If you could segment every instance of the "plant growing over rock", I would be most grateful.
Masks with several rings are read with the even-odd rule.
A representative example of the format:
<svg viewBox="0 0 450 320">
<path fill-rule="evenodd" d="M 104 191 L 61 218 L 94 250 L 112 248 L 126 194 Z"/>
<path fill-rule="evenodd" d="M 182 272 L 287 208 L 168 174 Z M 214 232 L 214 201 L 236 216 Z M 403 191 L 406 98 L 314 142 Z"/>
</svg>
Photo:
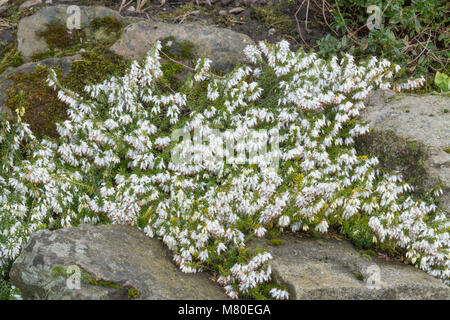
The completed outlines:
<svg viewBox="0 0 450 320">
<path fill-rule="evenodd" d="M 176 91 L 165 92 L 158 84 L 163 75 L 160 62 L 161 45 L 158 41 L 141 63 L 134 62 L 122 78 L 113 77 L 100 84 L 86 86 L 84 97 L 63 87 L 52 71 L 47 84 L 58 89 L 58 98 L 68 105 L 68 120 L 57 124 L 58 139 L 36 139 L 26 123 L 3 124 L 0 137 L 2 174 L 0 180 L 0 264 L 6 264 L 17 257 L 31 233 L 41 228 L 67 227 L 81 223 L 116 223 L 134 225 L 142 229 L 148 236 L 160 238 L 171 251 L 175 262 L 183 272 L 213 271 L 229 297 L 248 295 L 271 279 L 270 254 L 266 252 L 250 253 L 245 246 L 252 236 L 261 237 L 271 230 L 313 230 L 324 234 L 331 226 L 355 219 L 373 234 L 373 240 L 394 247 L 404 248 L 407 259 L 432 275 L 449 283 L 449 220 L 435 205 L 413 200 L 407 193 L 412 188 L 397 175 L 383 174 L 377 167 L 378 159 L 357 155 L 354 148 L 354 138 L 367 132 L 369 127 L 355 119 L 364 105 L 363 100 L 375 87 L 388 88 L 399 67 L 374 57 L 356 66 L 351 55 L 326 61 L 301 49 L 294 54 L 284 41 L 274 45 L 261 42 L 244 50 L 251 65 L 239 66 L 221 78 L 209 71 L 211 60 L 199 59 L 194 71 Z M 274 299 L 288 298 L 288 291 L 272 285 L 266 290 Z M 395 87 L 410 89 L 422 85 L 422 78 Z M 236 145 L 231 150 L 223 146 Z"/>
</svg>

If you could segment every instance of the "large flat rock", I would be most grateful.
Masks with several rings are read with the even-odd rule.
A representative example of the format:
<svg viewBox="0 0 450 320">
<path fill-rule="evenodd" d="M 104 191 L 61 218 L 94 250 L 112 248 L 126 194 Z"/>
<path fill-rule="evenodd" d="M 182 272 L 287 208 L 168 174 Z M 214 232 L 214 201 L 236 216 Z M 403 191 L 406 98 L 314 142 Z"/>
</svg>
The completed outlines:
<svg viewBox="0 0 450 320">
<path fill-rule="evenodd" d="M 174 24 L 149 20 L 147 21 L 142 21 L 128 25 L 122 32 L 120 37 L 110 49 L 114 53 L 127 59 L 141 59 L 153 45 L 155 41 L 164 39 L 170 37 L 174 37 L 177 42 L 189 41 L 194 47 L 193 50 L 196 57 L 209 57 L 213 62 L 213 67 L 222 71 L 228 71 L 239 62 L 244 61 L 245 57 L 243 51 L 246 46 L 255 43 L 248 36 L 228 29 L 202 25 L 194 23 Z"/>
<path fill-rule="evenodd" d="M 32 15 L 24 18 L 19 21 L 17 31 L 18 49 L 25 61 L 30 61 L 31 57 L 36 54 L 45 52 L 49 50 L 49 47 L 44 38 L 40 37 L 39 33 L 46 30 L 48 24 L 57 23 L 66 26 L 69 18 L 73 15 L 73 11 L 68 11 L 70 5 L 57 5 L 43 8 Z M 79 6 L 80 10 L 80 29 L 89 28 L 92 21 L 97 18 L 111 17 L 116 19 L 125 25 L 129 20 L 121 16 L 118 12 L 111 9 L 99 6 L 93 7 L 83 6 Z"/>
<path fill-rule="evenodd" d="M 369 122 L 373 132 L 360 138 L 357 142 L 357 147 L 364 153 L 371 153 L 376 155 L 380 158 L 382 165 L 397 169 L 401 172 L 406 180 L 411 179 L 419 192 L 424 192 L 443 181 L 445 185 L 443 189 L 444 193 L 440 198 L 440 206 L 446 211 L 450 213 L 450 97 L 442 95 L 421 95 L 403 94 L 399 95 L 383 94 L 379 91 L 372 95 L 367 104 L 367 108 L 361 113 L 360 118 Z"/>
<path fill-rule="evenodd" d="M 128 299 L 129 288 L 139 292 L 139 299 L 226 299 L 221 287 L 209 280 L 207 274 L 184 274 L 172 263 L 166 249 L 160 241 L 150 238 L 136 228 L 118 225 L 109 225 L 99 226 L 81 225 L 80 227 L 63 229 L 54 231 L 42 230 L 33 234 L 27 246 L 13 265 L 10 275 L 12 283 L 21 290 L 23 298 L 28 299 Z M 99 284 L 94 286 L 91 282 L 81 281 L 80 290 L 67 283 L 71 278 L 55 277 L 55 272 L 63 267 L 77 266 Z M 111 285 L 99 285 L 104 282 Z"/>
<path fill-rule="evenodd" d="M 377 257 L 370 257 L 370 260 L 357 251 L 350 242 L 344 239 L 316 239 L 301 237 L 293 235 L 284 235 L 279 239 L 284 240 L 284 244 L 279 246 L 271 246 L 267 239 L 259 239 L 251 241 L 250 248 L 265 248 L 275 257 L 271 263 L 273 271 L 273 277 L 276 282 L 287 286 L 290 293 L 290 299 L 308 300 L 325 299 L 343 299 L 347 300 L 372 299 L 450 299 L 450 288 L 437 279 L 414 267 L 396 262 L 387 262 Z"/>
</svg>

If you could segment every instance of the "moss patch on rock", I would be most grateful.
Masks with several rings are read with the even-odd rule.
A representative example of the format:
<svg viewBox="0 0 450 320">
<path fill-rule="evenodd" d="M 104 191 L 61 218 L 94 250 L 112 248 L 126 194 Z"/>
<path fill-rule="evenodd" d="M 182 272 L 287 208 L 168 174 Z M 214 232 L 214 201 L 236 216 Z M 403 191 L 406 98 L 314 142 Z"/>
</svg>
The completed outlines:
<svg viewBox="0 0 450 320">
<path fill-rule="evenodd" d="M 17 49 L 17 45 L 9 45 L 2 50 L 1 54 L 2 58 L 0 60 L 0 74 L 4 72 L 7 68 L 11 67 L 15 67 L 19 66 L 24 63 L 24 62 L 20 53 Z"/>
<path fill-rule="evenodd" d="M 39 36 L 44 38 L 48 45 L 51 50 L 58 49 L 65 49 L 79 44 L 86 40 L 86 35 L 83 30 L 75 29 L 71 30 L 67 29 L 64 25 L 57 23 L 52 23 L 47 25 L 46 29 L 38 34 Z"/>
<path fill-rule="evenodd" d="M 37 66 L 32 73 L 18 74 L 11 77 L 13 83 L 7 90 L 8 97 L 6 104 L 11 110 L 15 110 L 19 105 L 25 107 L 25 114 L 22 121 L 29 123 L 32 130 L 36 136 L 41 137 L 46 136 L 53 137 L 57 137 L 56 127 L 56 123 L 67 118 L 66 110 L 68 106 L 58 100 L 57 93 L 54 89 L 49 87 L 46 83 L 49 67 Z M 83 92 L 83 89 L 86 84 L 101 82 L 112 75 L 122 75 L 127 68 L 128 64 L 113 54 L 97 54 L 93 52 L 84 52 L 81 60 L 73 62 L 69 71 L 64 77 L 60 67 L 54 68 L 62 84 L 68 88 L 77 92 Z"/>
<path fill-rule="evenodd" d="M 294 20 L 283 12 L 283 7 L 288 5 L 288 1 L 281 1 L 274 5 L 271 1 L 265 6 L 251 6 L 255 12 L 255 18 L 259 21 L 268 29 L 274 28 L 279 32 L 283 34 L 290 35 L 294 36 L 295 26 Z"/>
<path fill-rule="evenodd" d="M 365 154 L 378 157 L 381 167 L 391 170 L 398 170 L 402 173 L 404 180 L 415 187 L 414 195 L 421 195 L 428 190 L 425 184 L 424 178 L 426 174 L 423 164 L 427 156 L 426 148 L 418 142 L 414 141 L 408 141 L 397 136 L 393 131 L 373 129 L 367 134 L 357 139 L 355 145 L 356 149 L 359 154 Z"/>
<path fill-rule="evenodd" d="M 106 16 L 106 17 L 94 19 L 91 23 L 90 26 L 91 31 L 96 42 L 100 42 L 104 46 L 108 46 L 113 44 L 118 38 L 123 27 L 122 23 L 117 19 L 112 17 Z"/>
<path fill-rule="evenodd" d="M 46 135 L 56 137 L 56 122 L 66 118 L 66 107 L 64 103 L 60 102 L 57 98 L 56 92 L 51 88 L 46 85 L 45 80 L 48 75 L 48 71 L 46 67 L 37 66 L 34 72 L 27 74 L 17 74 L 12 77 L 13 83 L 7 90 L 8 97 L 6 104 L 11 110 L 15 110 L 19 106 L 25 108 L 25 114 L 22 121 L 29 123 L 32 130 L 37 136 L 41 137 Z M 62 76 L 61 68 L 56 68 L 57 76 Z"/>
<path fill-rule="evenodd" d="M 135 299 L 139 298 L 140 294 L 139 290 L 131 287 L 126 287 L 120 286 L 113 282 L 109 281 L 101 280 L 97 280 L 90 274 L 79 266 L 73 266 L 80 270 L 80 282 L 87 285 L 99 286 L 116 290 L 128 290 L 128 299 Z M 51 268 L 50 273 L 53 279 L 56 279 L 60 277 L 67 279 L 75 273 L 68 270 L 70 266 L 60 265 L 56 265 Z"/>
<path fill-rule="evenodd" d="M 122 76 L 127 68 L 129 64 L 119 57 L 111 53 L 99 54 L 95 52 L 84 52 L 82 55 L 83 59 L 79 61 L 75 61 L 71 66 L 70 71 L 67 76 L 61 80 L 61 83 L 68 88 L 77 92 L 82 92 L 85 85 L 88 84 L 92 84 L 102 82 L 113 75 L 116 76 Z"/>
<path fill-rule="evenodd" d="M 104 54 L 108 49 L 119 37 L 123 26 L 120 21 L 111 17 L 107 16 L 103 18 L 96 18 L 90 23 L 89 27 L 82 29 L 74 29 L 70 30 L 64 25 L 58 22 L 54 22 L 46 26 L 46 29 L 37 34 L 41 37 L 44 38 L 50 50 L 44 52 L 38 53 L 32 56 L 30 60 L 37 61 L 50 57 L 56 57 L 67 56 L 83 52 L 93 52 L 97 54 Z"/>
</svg>

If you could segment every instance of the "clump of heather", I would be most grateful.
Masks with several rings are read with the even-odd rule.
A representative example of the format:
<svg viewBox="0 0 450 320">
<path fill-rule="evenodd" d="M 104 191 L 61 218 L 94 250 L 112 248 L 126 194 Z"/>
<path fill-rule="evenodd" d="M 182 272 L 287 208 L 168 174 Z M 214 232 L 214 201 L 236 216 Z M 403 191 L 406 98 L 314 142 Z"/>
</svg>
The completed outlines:
<svg viewBox="0 0 450 320">
<path fill-rule="evenodd" d="M 85 87 L 89 100 L 61 86 L 53 71 L 47 83 L 57 89 L 59 98 L 68 105 L 69 119 L 57 125 L 59 140 L 36 139 L 25 123 L 3 124 L 1 138 L 2 173 L 0 177 L 0 265 L 14 260 L 26 243 L 30 234 L 40 228 L 55 228 L 88 223 L 116 223 L 134 225 L 150 236 L 160 238 L 172 252 L 174 261 L 183 272 L 214 271 L 228 296 L 236 298 L 271 280 L 270 253 L 249 253 L 245 246 L 251 236 L 262 237 L 272 228 L 291 231 L 312 230 L 324 233 L 331 227 L 358 217 L 367 217 L 374 239 L 405 250 L 408 259 L 425 271 L 449 283 L 449 220 L 435 205 L 413 199 L 407 194 L 412 188 L 398 176 L 379 172 L 377 159 L 356 155 L 353 139 L 368 132 L 368 126 L 357 119 L 368 94 L 376 88 L 388 89 L 400 67 L 374 58 L 356 65 L 351 55 L 325 61 L 311 53 L 290 51 L 286 41 L 273 45 L 261 41 L 258 46 L 248 46 L 244 51 L 250 63 L 220 77 L 210 71 L 211 60 L 199 59 L 194 72 L 177 91 L 163 91 L 158 81 L 164 76 L 160 62 L 161 45 L 158 41 L 141 63 L 134 62 L 125 76 Z M 274 299 L 287 299 L 289 292 L 273 285 L 268 292 Z M 412 89 L 421 85 L 423 78 L 396 85 L 397 89 Z"/>
</svg>

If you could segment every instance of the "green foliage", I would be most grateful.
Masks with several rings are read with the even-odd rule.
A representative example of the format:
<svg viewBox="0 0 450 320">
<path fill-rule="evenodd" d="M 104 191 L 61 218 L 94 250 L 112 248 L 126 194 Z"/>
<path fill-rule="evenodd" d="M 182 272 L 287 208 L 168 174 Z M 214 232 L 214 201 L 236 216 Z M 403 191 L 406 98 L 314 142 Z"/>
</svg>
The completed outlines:
<svg viewBox="0 0 450 320">
<path fill-rule="evenodd" d="M 10 297 L 11 288 L 9 283 L 2 278 L 0 276 L 0 300 L 8 300 Z"/>
<path fill-rule="evenodd" d="M 320 53 L 326 56 L 333 55 L 340 52 L 346 52 L 362 58 L 368 55 L 377 55 L 399 64 L 405 65 L 406 74 L 416 76 L 433 74 L 437 71 L 447 71 L 449 67 L 449 59 L 450 55 L 448 49 L 450 42 L 448 31 L 448 22 L 449 2 L 444 0 L 416 0 L 408 1 L 402 0 L 394 1 L 372 0 L 341 0 L 331 2 L 332 8 L 331 13 L 334 19 L 331 27 L 334 33 L 329 34 L 318 42 Z M 369 30 L 366 24 L 373 12 L 368 13 L 367 8 L 371 5 L 377 5 L 381 10 L 381 28 Z"/>
<path fill-rule="evenodd" d="M 256 261 L 264 261 L 255 269 L 262 272 L 269 270 L 266 262 L 269 257 L 250 251 L 243 242 L 254 235 L 261 236 L 259 229 L 266 228 L 272 237 L 273 243 L 277 244 L 277 233 L 270 230 L 277 229 L 281 232 L 290 224 L 293 232 L 309 229 L 313 236 L 318 237 L 332 226 L 343 224 L 343 233 L 359 242 L 361 247 L 373 247 L 377 236 L 369 227 L 369 216 L 381 216 L 380 221 L 385 222 L 384 212 L 372 212 L 369 207 L 359 212 L 360 202 L 354 205 L 346 199 L 359 200 L 362 196 L 361 191 L 365 185 L 370 191 L 373 201 L 379 201 L 379 196 L 374 189 L 378 182 L 375 176 L 369 176 L 375 163 L 370 164 L 368 158 L 357 157 L 351 144 L 343 146 L 341 142 L 322 147 L 331 163 L 335 163 L 341 158 L 351 159 L 343 170 L 338 169 L 322 177 L 337 182 L 329 185 L 333 193 L 328 198 L 319 193 L 303 204 L 297 204 L 300 192 L 312 192 L 319 181 L 307 168 L 307 163 L 293 157 L 282 163 L 277 171 L 281 176 L 273 201 L 265 191 L 264 183 L 271 185 L 276 180 L 269 177 L 276 172 L 266 172 L 267 176 L 259 175 L 258 166 L 253 163 L 246 163 L 244 169 L 225 165 L 223 170 L 224 176 L 212 174 L 193 177 L 193 183 L 189 190 L 181 183 L 191 180 L 191 173 L 172 175 L 169 180 L 152 182 L 152 185 L 141 185 L 147 177 L 155 177 L 158 173 L 167 172 L 164 168 L 157 169 L 136 164 L 131 165 L 126 153 L 131 150 L 124 136 L 132 132 L 131 145 L 138 138 L 148 139 L 149 144 L 154 142 L 157 137 L 167 137 L 172 130 L 185 127 L 190 122 L 195 111 L 204 112 L 212 103 L 207 98 L 215 89 L 212 85 L 217 85 L 217 89 L 224 90 L 213 103 L 217 111 L 228 116 L 222 117 L 223 121 L 210 121 L 211 127 L 222 129 L 234 128 L 242 123 L 228 121 L 228 117 L 233 117 L 256 108 L 272 112 L 277 115 L 284 104 L 278 104 L 278 100 L 285 98 L 290 89 L 279 85 L 281 81 L 287 81 L 293 85 L 305 86 L 327 90 L 324 83 L 347 82 L 342 72 L 348 72 L 355 67 L 348 56 L 342 70 L 335 59 L 331 62 L 321 61 L 299 49 L 298 56 L 291 56 L 289 63 L 303 62 L 308 71 L 314 62 L 313 72 L 296 74 L 289 68 L 283 71 L 261 64 L 260 76 L 261 95 L 248 100 L 246 104 L 236 109 L 227 108 L 226 103 L 233 99 L 238 99 L 234 95 L 245 87 L 250 88 L 249 82 L 257 79 L 257 72 L 253 75 L 242 69 L 236 68 L 233 74 L 215 78 L 216 82 L 194 81 L 189 74 L 178 92 L 186 94 L 186 104 L 182 104 L 175 110 L 180 114 L 179 121 L 171 121 L 166 108 L 155 112 L 155 116 L 149 117 L 147 107 L 155 107 L 147 101 L 148 105 L 139 101 L 147 92 L 141 90 L 134 78 L 125 77 L 105 84 L 102 89 L 113 89 L 114 93 L 91 94 L 96 100 L 80 99 L 84 104 L 72 100 L 75 95 L 70 91 L 62 88 L 66 95 L 61 99 L 69 101 L 73 112 L 89 107 L 83 122 L 106 127 L 108 117 L 119 117 L 124 109 L 113 115 L 114 107 L 125 101 L 136 106 L 137 112 L 127 112 L 135 118 L 123 125 L 118 125 L 103 132 L 111 137 L 111 146 L 95 141 L 95 146 L 106 152 L 113 150 L 115 157 L 98 158 L 99 162 L 95 165 L 78 168 L 80 164 L 59 156 L 51 157 L 42 169 L 50 181 L 54 181 L 58 186 L 54 194 L 44 193 L 40 181 L 41 174 L 32 177 L 30 165 L 17 161 L 9 161 L 11 167 L 20 169 L 6 173 L 12 176 L 16 171 L 23 174 L 27 184 L 23 189 L 24 194 L 31 194 L 34 198 L 22 198 L 18 200 L 14 198 L 16 191 L 10 193 L 12 203 L 20 202 L 25 213 L 21 214 L 21 218 L 36 209 L 34 203 L 38 201 L 47 201 L 62 208 L 52 215 L 53 222 L 46 215 L 49 210 L 43 210 L 44 214 L 36 221 L 32 231 L 44 224 L 49 226 L 56 221 L 61 227 L 83 222 L 97 223 L 104 222 L 107 215 L 110 220 L 139 226 L 151 237 L 160 236 L 169 247 L 177 263 L 183 271 L 190 271 L 194 268 L 211 272 L 218 282 L 227 287 L 227 292 L 233 297 L 237 297 L 238 292 L 243 291 L 242 297 L 263 299 L 270 297 L 269 291 L 280 287 L 271 282 L 258 283 L 253 286 L 246 283 L 248 277 L 243 277 L 239 267 L 250 266 L 254 268 Z M 284 105 L 285 110 L 298 112 L 292 120 L 295 125 L 298 119 L 302 119 L 302 127 L 292 125 L 292 129 L 284 127 L 282 149 L 289 150 L 297 146 L 300 133 L 312 136 L 308 143 L 310 150 L 317 152 L 316 140 L 320 145 L 338 121 L 338 112 L 331 102 L 329 106 L 323 108 L 323 113 L 302 108 L 293 106 L 293 102 Z M 161 105 L 166 105 L 167 91 L 160 79 L 172 77 L 178 72 L 179 68 L 173 65 L 173 59 L 164 66 L 162 72 L 152 59 L 156 57 L 156 46 L 148 57 L 148 65 L 142 66 L 133 65 L 132 71 L 141 76 L 153 72 L 158 75 L 146 90 L 152 89 L 153 98 Z M 222 236 L 211 236 L 201 245 L 195 230 L 214 230 L 210 220 L 217 216 L 212 208 L 222 206 L 222 195 L 235 195 L 227 202 L 231 212 L 236 212 L 240 215 L 232 222 L 225 222 L 223 232 L 237 232 L 234 242 Z M 93 126 L 83 131 L 79 124 L 72 120 L 73 129 L 60 128 L 61 136 L 59 140 L 50 139 L 61 144 L 48 147 L 39 145 L 41 140 L 34 139 L 35 148 L 24 147 L 31 153 L 46 148 L 57 148 L 66 142 L 75 143 L 97 136 Z M 171 141 L 164 147 L 140 151 L 145 156 L 150 154 L 159 160 L 169 158 L 175 141 Z M 108 202 L 121 204 L 129 202 L 131 209 L 135 204 L 136 211 L 131 215 L 107 211 L 103 206 Z M 336 130 L 334 139 L 350 138 L 349 130 L 355 123 L 341 118 L 338 123 L 344 127 L 342 131 Z M 259 214 L 247 214 L 239 207 L 247 201 L 252 204 L 259 202 Z M 138 122 L 137 116 L 142 116 L 146 121 L 150 118 L 159 136 L 145 128 L 144 122 Z M 175 239 L 179 239 L 182 232 L 191 234 L 191 242 L 174 244 Z M 60 87 L 64 79 L 59 81 L 56 74 L 51 71 L 49 83 Z M 326 73 L 326 68 L 332 69 L 335 74 L 331 77 L 334 81 L 322 81 L 321 76 Z M 350 184 L 334 189 L 344 177 L 344 170 L 347 177 L 353 177 Z M 319 123 L 322 127 L 320 134 L 314 134 L 306 130 L 313 130 L 309 124 Z M 270 128 L 270 119 L 260 119 L 256 128 Z M 358 177 L 356 164 L 368 164 L 364 171 L 365 176 Z M 277 202 L 282 208 L 278 216 L 271 216 L 278 210 L 265 210 Z M 123 94 L 124 89 L 137 93 L 137 99 L 132 99 Z M 390 69 L 381 66 L 372 68 L 384 76 Z M 204 197 L 208 188 L 219 186 L 208 198 Z M 254 187 L 246 183 L 242 176 L 254 179 Z M 9 136 L 4 139 L 5 145 L 9 147 L 9 142 L 16 137 Z M 287 43 L 281 43 L 276 49 L 282 53 Z M 310 215 L 305 211 L 316 205 L 317 210 Z M 5 211 L 2 216 L 10 223 L 10 213 Z M 160 211 L 162 201 L 166 201 L 167 206 L 164 212 Z M 228 86 L 235 86 L 240 89 L 228 93 Z M 101 281 L 95 281 L 95 285 L 112 285 Z M 203 71 L 201 70 L 193 77 L 200 79 Z M 25 139 L 32 135 L 28 132 L 20 135 Z M 326 97 L 315 92 L 323 99 L 332 99 L 333 95 Z M 385 189 L 381 196 L 389 194 L 391 189 Z M 357 90 L 353 100 L 359 101 L 363 96 L 357 97 Z M 386 246 L 396 247 L 396 243 L 386 243 Z M 109 161 L 109 165 L 102 165 L 101 160 Z M 286 201 L 277 196 L 286 194 Z M 347 89 L 340 90 L 351 97 Z M 33 162 L 32 166 L 41 165 L 41 162 Z M 265 197 L 267 205 L 259 201 Z M 346 209 L 350 210 L 347 215 L 342 214 Z M 403 212 L 395 212 L 396 218 Z M 143 188 L 142 194 L 135 191 Z M 70 201 L 65 199 L 70 192 Z M 96 91 L 94 86 L 87 89 Z M 142 75 L 138 70 L 146 70 Z M 167 185 L 169 192 L 163 190 Z M 362 88 L 370 84 L 369 80 Z M 262 279 L 269 279 L 263 274 Z M 56 169 L 58 177 L 54 178 Z M 235 84 L 230 84 L 236 78 Z M 63 150 L 62 156 L 67 156 Z M 347 225 L 345 219 L 350 219 Z M 394 184 L 388 183 L 389 188 Z M 359 216 L 365 212 L 366 216 Z M 262 187 L 256 188 L 259 183 Z"/>
<path fill-rule="evenodd" d="M 351 239 L 353 243 L 356 247 L 365 249 L 372 248 L 376 245 L 376 241 L 373 240 L 376 239 L 375 235 L 368 225 L 369 219 L 368 215 L 360 218 L 352 219 L 343 222 L 342 227 L 342 233 L 347 237 Z"/>
<path fill-rule="evenodd" d="M 435 84 L 439 89 L 440 87 L 441 92 L 446 92 L 450 91 L 450 80 L 449 76 L 443 73 L 437 72 L 434 80 Z"/>
</svg>

